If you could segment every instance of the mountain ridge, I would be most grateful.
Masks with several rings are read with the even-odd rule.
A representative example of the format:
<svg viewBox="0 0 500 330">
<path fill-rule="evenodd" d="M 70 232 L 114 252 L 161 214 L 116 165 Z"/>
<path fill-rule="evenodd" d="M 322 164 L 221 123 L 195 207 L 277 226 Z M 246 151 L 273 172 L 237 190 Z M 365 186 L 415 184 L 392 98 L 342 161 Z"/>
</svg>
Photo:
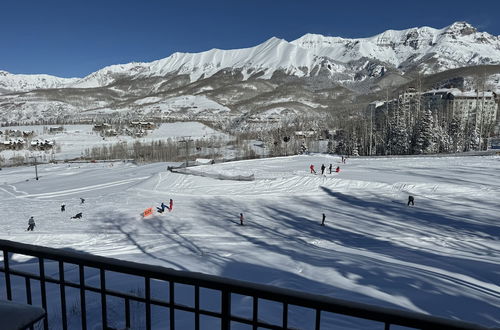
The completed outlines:
<svg viewBox="0 0 500 330">
<path fill-rule="evenodd" d="M 165 58 L 150 62 L 134 62 L 107 66 L 82 78 L 63 78 L 47 75 L 14 75 L 0 70 L 0 89 L 16 92 L 44 88 L 89 88 L 104 87 L 122 78 L 136 79 L 175 74 L 188 74 L 192 82 L 213 75 L 223 69 L 241 70 L 244 81 L 258 73 L 261 79 L 270 79 L 276 71 L 282 71 L 287 74 L 302 77 L 315 75 L 322 69 L 329 75 L 341 74 L 352 71 L 348 64 L 364 59 L 380 62 L 381 66 L 377 71 L 397 70 L 403 72 L 417 68 L 421 73 L 428 74 L 463 66 L 489 64 L 500 64 L 500 37 L 479 31 L 467 22 L 456 22 L 444 28 L 436 29 L 427 26 L 402 30 L 387 30 L 374 36 L 365 38 L 352 38 L 332 37 L 315 34 L 308 34 L 289 42 L 283 39 L 273 37 L 256 46 L 246 48 L 223 50 L 214 48 L 200 53 L 184 53 L 176 52 Z M 355 74 L 350 73 L 352 80 Z"/>
</svg>

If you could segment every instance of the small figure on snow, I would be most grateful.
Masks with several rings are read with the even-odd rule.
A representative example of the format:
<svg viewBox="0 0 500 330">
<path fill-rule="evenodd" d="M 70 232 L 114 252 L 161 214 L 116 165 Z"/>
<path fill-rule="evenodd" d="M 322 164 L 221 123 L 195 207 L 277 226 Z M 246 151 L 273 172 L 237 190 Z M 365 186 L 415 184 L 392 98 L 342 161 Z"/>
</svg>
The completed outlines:
<svg viewBox="0 0 500 330">
<path fill-rule="evenodd" d="M 322 219 L 321 226 L 324 226 L 325 221 L 326 217 L 325 213 L 322 214 Z"/>
<path fill-rule="evenodd" d="M 244 225 L 244 217 L 242 213 L 240 213 L 240 225 L 244 226 L 242 225 Z"/>
<path fill-rule="evenodd" d="M 173 199 L 170 199 L 169 204 L 169 206 L 168 209 L 170 213 L 173 209 Z"/>
<path fill-rule="evenodd" d="M 84 198 L 80 198 L 81 202 L 81 204 L 84 204 L 85 203 L 85 199 Z"/>
<path fill-rule="evenodd" d="M 35 223 L 34 218 L 35 217 L 31 216 L 28 221 L 28 225 L 29 225 L 27 229 L 27 231 L 33 231 L 35 226 L 36 226 Z"/>
<path fill-rule="evenodd" d="M 165 210 L 166 209 L 168 208 L 167 205 L 162 202 L 160 206 L 161 207 L 157 207 L 157 212 L 159 213 L 163 213 Z"/>
<path fill-rule="evenodd" d="M 82 217 L 82 212 L 78 213 L 74 216 L 69 219 L 81 219 Z"/>
<path fill-rule="evenodd" d="M 332 164 L 330 164 L 329 167 L 329 174 L 333 173 L 332 172 Z"/>
<path fill-rule="evenodd" d="M 61 207 L 61 212 L 64 212 L 65 210 L 65 204 L 62 204 Z"/>
<path fill-rule="evenodd" d="M 337 173 L 341 172 L 340 171 L 340 167 L 338 165 L 335 171 Z"/>
<path fill-rule="evenodd" d="M 408 197 L 408 201 L 407 206 L 411 205 L 410 204 L 410 202 L 413 207 L 414 205 L 414 196 L 409 195 L 411 196 Z"/>
<path fill-rule="evenodd" d="M 321 174 L 324 175 L 325 168 L 326 168 L 324 164 L 322 164 L 321 167 Z"/>
<path fill-rule="evenodd" d="M 312 173 L 316 174 L 316 172 L 314 168 L 314 166 L 312 163 L 310 166 L 310 173 Z"/>
</svg>

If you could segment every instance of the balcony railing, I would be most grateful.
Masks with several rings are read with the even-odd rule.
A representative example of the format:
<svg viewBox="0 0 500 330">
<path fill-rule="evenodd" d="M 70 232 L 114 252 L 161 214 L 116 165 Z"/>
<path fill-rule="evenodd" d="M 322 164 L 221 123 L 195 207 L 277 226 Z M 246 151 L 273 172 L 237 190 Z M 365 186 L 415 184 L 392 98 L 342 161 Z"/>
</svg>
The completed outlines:
<svg viewBox="0 0 500 330">
<path fill-rule="evenodd" d="M 42 324 L 45 329 L 57 328 L 68 329 L 68 308 L 72 308 L 72 317 L 79 313 L 78 328 L 87 329 L 88 316 L 87 311 L 90 305 L 95 313 L 89 316 L 94 323 L 98 317 L 103 329 L 111 329 L 108 323 L 117 324 L 117 314 L 114 310 L 111 318 L 108 306 L 111 299 L 118 299 L 123 302 L 123 319 L 118 321 L 126 328 L 131 328 L 131 316 L 137 315 L 138 311 L 132 309 L 140 304 L 144 307 L 139 310 L 144 324 L 138 327 L 148 329 L 153 328 L 152 317 L 152 308 L 159 308 L 165 310 L 160 315 L 169 320 L 159 328 L 185 329 L 186 325 L 176 323 L 176 312 L 182 311 L 189 313 L 194 319 L 191 328 L 198 329 L 203 328 L 200 319 L 207 316 L 216 319 L 221 329 L 231 329 L 234 325 L 245 326 L 249 328 L 286 329 L 292 328 L 289 322 L 291 310 L 293 306 L 312 311 L 312 329 L 330 329 L 332 324 L 325 324 L 323 316 L 329 313 L 378 322 L 381 328 L 390 329 L 392 325 L 426 329 L 488 329 L 478 325 L 405 311 L 352 302 L 323 296 L 203 274 L 170 269 L 158 266 L 142 264 L 69 251 L 24 244 L 0 239 L 0 248 L 3 252 L 3 266 L 0 271 L 5 277 L 0 283 L 0 288 L 8 300 L 19 300 L 18 296 L 24 291 L 26 295 L 23 299 L 30 305 L 35 299 L 48 313 Z M 131 276 L 141 280 L 141 288 L 139 293 L 117 291 L 109 288 L 117 274 L 121 276 Z M 263 320 L 259 311 L 260 303 L 267 300 L 281 306 L 278 324 Z M 231 299 L 236 296 L 251 298 L 250 308 L 251 312 L 246 317 L 233 313 Z M 176 285 L 188 286 L 193 294 L 193 305 L 180 303 Z M 203 307 L 200 301 L 208 299 L 204 296 L 205 290 L 217 293 L 217 310 Z M 165 284 L 169 300 L 157 298 L 157 290 L 152 287 L 152 281 Z M 97 294 L 100 301 L 100 315 L 96 318 L 94 301 L 86 301 L 88 293 Z M 12 255 L 19 255 L 31 257 L 28 267 L 13 260 Z M 78 304 L 68 305 L 67 291 L 72 288 L 78 291 L 70 298 L 78 300 Z M 70 280 L 64 277 L 70 266 L 77 280 Z M 58 302 L 48 299 L 47 285 L 52 285 L 51 297 Z M 33 283 L 40 283 L 36 291 L 37 297 L 33 297 Z M 58 276 L 49 275 L 46 266 L 58 270 L 50 272 Z M 14 278 L 22 280 L 20 285 L 13 286 Z M 97 277 L 99 285 L 89 285 Z M 91 272 L 93 280 L 89 280 Z"/>
</svg>

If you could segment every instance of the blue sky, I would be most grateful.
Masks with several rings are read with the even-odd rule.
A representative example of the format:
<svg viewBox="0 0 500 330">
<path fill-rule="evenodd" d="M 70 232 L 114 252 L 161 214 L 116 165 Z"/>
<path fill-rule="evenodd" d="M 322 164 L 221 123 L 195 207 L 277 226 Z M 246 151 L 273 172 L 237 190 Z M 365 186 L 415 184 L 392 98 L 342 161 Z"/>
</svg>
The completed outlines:
<svg viewBox="0 0 500 330">
<path fill-rule="evenodd" d="M 448 1 L 412 1 L 411 7 L 406 0 L 390 1 L 248 0 L 217 0 L 213 1 L 173 0 L 85 0 L 5 0 L 0 3 L 0 69 L 15 73 L 43 73 L 64 77 L 82 77 L 108 65 L 132 62 L 147 62 L 166 57 L 175 52 L 198 52 L 213 48 L 228 49 L 254 46 L 274 36 L 291 41 L 307 33 L 316 33 L 333 36 L 350 37 L 368 37 L 388 29 L 403 29 L 418 26 L 444 27 L 456 21 L 467 21 L 483 31 L 500 36 L 500 1 Z"/>
</svg>

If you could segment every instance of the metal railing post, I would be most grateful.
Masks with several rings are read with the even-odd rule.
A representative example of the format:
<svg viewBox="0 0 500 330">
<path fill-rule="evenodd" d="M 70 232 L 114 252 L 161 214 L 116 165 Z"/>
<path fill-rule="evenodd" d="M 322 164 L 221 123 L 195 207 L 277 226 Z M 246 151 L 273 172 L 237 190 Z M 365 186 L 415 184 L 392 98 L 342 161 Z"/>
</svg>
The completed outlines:
<svg viewBox="0 0 500 330">
<path fill-rule="evenodd" d="M 86 305 L 85 282 L 84 267 L 81 263 L 79 266 L 79 272 L 80 292 L 81 316 L 82 330 L 86 330 L 87 328 L 86 315 Z"/>
<path fill-rule="evenodd" d="M 60 290 L 61 306 L 62 322 L 63 330 L 67 330 L 67 322 L 66 305 L 65 284 L 64 285 L 65 280 L 64 273 L 64 263 L 61 261 L 59 261 L 59 270 Z"/>
<path fill-rule="evenodd" d="M 170 281 L 169 284 L 169 290 L 170 310 L 170 329 L 175 329 L 175 297 L 174 286 L 174 282 Z"/>
<path fill-rule="evenodd" d="M 151 329 L 151 294 L 150 283 L 150 279 L 149 277 L 145 277 L 145 296 L 146 304 L 145 302 L 146 308 L 146 329 L 149 330 Z"/>
<path fill-rule="evenodd" d="M 221 300 L 222 298 L 221 305 L 221 330 L 229 330 L 230 328 L 231 317 L 230 300 L 230 292 L 226 289 L 222 289 L 221 294 Z"/>
<path fill-rule="evenodd" d="M 4 272 L 4 273 L 6 285 L 6 292 L 7 300 L 12 300 L 12 293 L 11 287 L 10 272 L 8 251 L 3 249 L 3 251 Z"/>
<path fill-rule="evenodd" d="M 101 300 L 101 305 L 102 323 L 103 329 L 107 329 L 107 313 L 106 292 L 106 285 L 105 270 L 102 268 L 100 268 L 100 280 Z"/>
<path fill-rule="evenodd" d="M 39 264 L 40 285 L 41 289 L 41 298 L 42 306 L 46 313 L 47 313 L 47 302 L 46 291 L 45 276 L 44 259 L 41 257 L 38 258 Z M 47 330 L 49 329 L 48 322 L 48 316 L 47 316 L 43 319 L 44 321 L 44 329 Z"/>
</svg>

